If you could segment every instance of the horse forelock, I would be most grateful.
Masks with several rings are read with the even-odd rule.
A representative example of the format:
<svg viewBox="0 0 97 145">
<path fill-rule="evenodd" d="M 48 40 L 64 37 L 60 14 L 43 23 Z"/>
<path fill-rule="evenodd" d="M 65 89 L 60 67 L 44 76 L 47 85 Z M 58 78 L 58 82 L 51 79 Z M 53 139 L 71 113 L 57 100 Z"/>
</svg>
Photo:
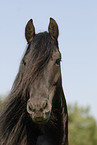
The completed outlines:
<svg viewBox="0 0 97 145">
<path fill-rule="evenodd" d="M 21 63 L 23 63 L 23 61 L 27 64 L 24 67 L 24 71 L 23 69 L 22 71 L 20 67 L 20 72 L 19 71 L 20 77 L 22 74 L 22 80 L 20 84 L 20 90 L 24 89 L 23 90 L 23 97 L 26 94 L 30 85 L 33 85 L 34 80 L 38 77 L 39 77 L 41 72 L 42 72 L 43 68 L 44 70 L 47 63 L 48 63 L 51 56 L 53 52 L 54 46 L 54 44 L 50 36 L 47 32 L 43 32 L 45 33 L 40 33 L 35 36 L 32 41 L 30 45 L 29 45 L 25 55 L 24 56 Z"/>
</svg>

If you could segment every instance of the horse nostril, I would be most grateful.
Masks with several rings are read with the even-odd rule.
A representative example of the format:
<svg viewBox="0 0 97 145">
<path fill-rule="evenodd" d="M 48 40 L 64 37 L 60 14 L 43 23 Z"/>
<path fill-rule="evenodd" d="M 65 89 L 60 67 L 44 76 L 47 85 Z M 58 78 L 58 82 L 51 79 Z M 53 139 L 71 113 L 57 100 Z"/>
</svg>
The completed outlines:
<svg viewBox="0 0 97 145">
<path fill-rule="evenodd" d="M 43 111 L 46 107 L 47 109 L 48 104 L 47 100 L 43 102 L 42 107 Z"/>
<path fill-rule="evenodd" d="M 34 109 L 32 104 L 29 102 L 28 101 L 27 108 L 27 112 L 30 114 L 32 114 L 32 112 L 35 112 L 35 109 Z"/>
</svg>

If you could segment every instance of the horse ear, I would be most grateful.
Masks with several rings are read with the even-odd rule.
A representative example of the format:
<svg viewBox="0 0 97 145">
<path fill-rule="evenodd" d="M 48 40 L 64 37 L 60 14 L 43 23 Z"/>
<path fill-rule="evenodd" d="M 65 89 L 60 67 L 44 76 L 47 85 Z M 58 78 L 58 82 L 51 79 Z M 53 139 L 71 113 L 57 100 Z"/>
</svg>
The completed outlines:
<svg viewBox="0 0 97 145">
<path fill-rule="evenodd" d="M 58 26 L 56 22 L 53 18 L 50 18 L 50 21 L 48 29 L 51 37 L 53 37 L 51 38 L 57 40 L 59 33 Z"/>
<path fill-rule="evenodd" d="M 35 29 L 33 24 L 33 20 L 31 19 L 30 19 L 27 24 L 25 28 L 25 36 L 28 43 L 30 44 L 32 40 L 35 35 Z"/>
</svg>

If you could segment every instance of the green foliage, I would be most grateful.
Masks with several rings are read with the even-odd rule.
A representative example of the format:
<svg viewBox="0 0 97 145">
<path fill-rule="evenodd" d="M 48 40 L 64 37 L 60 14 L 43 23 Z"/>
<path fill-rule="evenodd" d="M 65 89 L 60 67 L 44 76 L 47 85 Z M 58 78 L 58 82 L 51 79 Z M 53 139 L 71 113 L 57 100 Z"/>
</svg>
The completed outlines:
<svg viewBox="0 0 97 145">
<path fill-rule="evenodd" d="M 89 114 L 90 108 L 88 107 L 86 108 L 80 107 L 79 108 L 77 104 L 73 105 L 69 105 L 68 107 L 69 115 L 69 144 L 72 145 L 97 145 L 97 127 L 95 119 Z"/>
<path fill-rule="evenodd" d="M 7 97 L 4 96 L 0 96 L 0 111 L 1 111 L 3 107 L 5 102 L 6 102 L 7 98 Z"/>
</svg>

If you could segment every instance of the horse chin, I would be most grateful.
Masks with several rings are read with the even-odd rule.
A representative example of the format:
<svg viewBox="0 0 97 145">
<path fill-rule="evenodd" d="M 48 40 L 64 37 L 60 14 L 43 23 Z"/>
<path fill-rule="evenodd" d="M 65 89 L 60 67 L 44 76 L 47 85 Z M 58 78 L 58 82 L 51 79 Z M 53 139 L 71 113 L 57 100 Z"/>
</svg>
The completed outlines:
<svg viewBox="0 0 97 145">
<path fill-rule="evenodd" d="M 34 118 L 36 119 L 33 119 L 33 122 L 37 124 L 46 124 L 47 123 L 49 119 L 38 118 Z"/>
<path fill-rule="evenodd" d="M 33 117 L 31 116 L 33 122 L 37 124 L 45 124 L 49 121 L 50 117 L 50 112 L 49 114 L 42 116 L 37 116 L 37 115 Z"/>
</svg>

